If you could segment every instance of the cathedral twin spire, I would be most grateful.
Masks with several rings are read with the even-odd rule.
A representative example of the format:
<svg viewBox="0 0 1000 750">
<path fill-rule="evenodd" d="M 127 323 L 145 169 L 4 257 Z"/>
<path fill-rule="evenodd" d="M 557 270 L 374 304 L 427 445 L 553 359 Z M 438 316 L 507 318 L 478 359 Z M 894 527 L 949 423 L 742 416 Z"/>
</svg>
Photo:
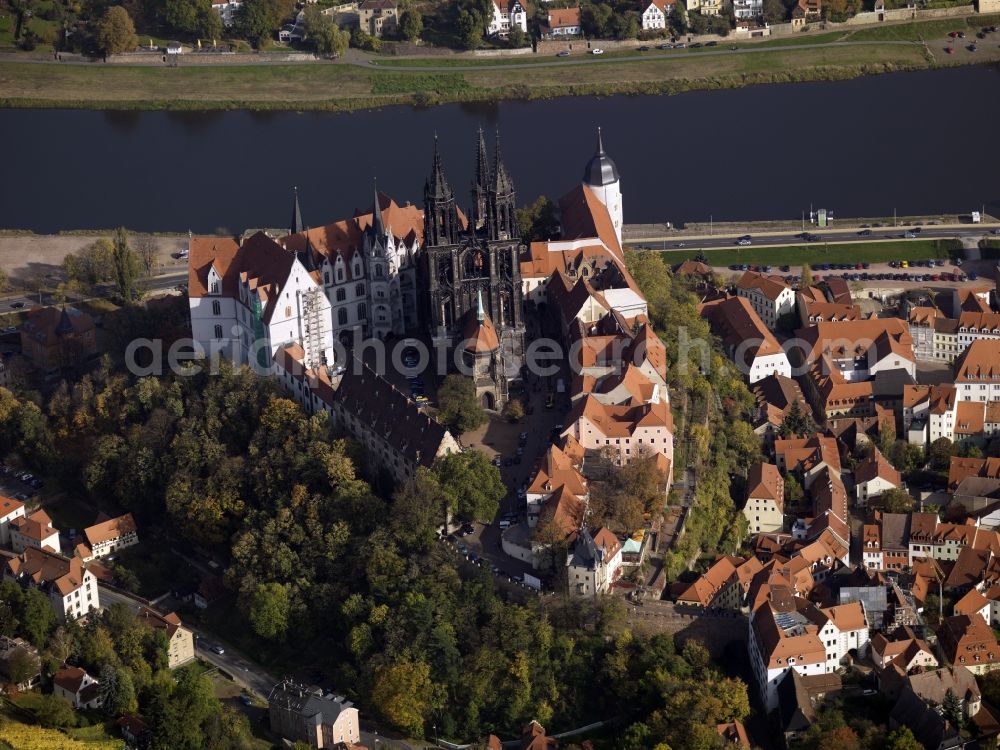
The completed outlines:
<svg viewBox="0 0 1000 750">
<path fill-rule="evenodd" d="M 498 131 L 493 165 L 489 161 L 483 133 L 481 128 L 478 133 L 475 173 L 472 188 L 472 205 L 469 230 L 475 232 L 484 231 L 488 240 L 516 239 L 515 194 L 512 181 L 502 158 Z M 435 134 L 434 151 L 431 175 L 425 183 L 425 224 L 426 244 L 431 245 L 456 244 L 458 234 L 457 217 L 454 195 L 444 174 L 437 136 Z"/>
</svg>

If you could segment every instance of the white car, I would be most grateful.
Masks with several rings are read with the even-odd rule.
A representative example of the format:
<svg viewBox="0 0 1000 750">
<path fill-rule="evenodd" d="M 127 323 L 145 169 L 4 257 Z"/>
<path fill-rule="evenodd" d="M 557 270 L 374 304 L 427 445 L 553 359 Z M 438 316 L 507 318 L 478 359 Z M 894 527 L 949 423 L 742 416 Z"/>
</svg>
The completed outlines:
<svg viewBox="0 0 1000 750">
<path fill-rule="evenodd" d="M 744 246 L 748 246 L 752 244 L 752 243 L 750 239 L 743 238 L 739 240 L 738 241 L 737 245 Z"/>
<path fill-rule="evenodd" d="M 594 48 L 591 52 L 591 54 L 596 55 L 600 55 L 604 54 L 604 50 L 600 48 Z"/>
</svg>

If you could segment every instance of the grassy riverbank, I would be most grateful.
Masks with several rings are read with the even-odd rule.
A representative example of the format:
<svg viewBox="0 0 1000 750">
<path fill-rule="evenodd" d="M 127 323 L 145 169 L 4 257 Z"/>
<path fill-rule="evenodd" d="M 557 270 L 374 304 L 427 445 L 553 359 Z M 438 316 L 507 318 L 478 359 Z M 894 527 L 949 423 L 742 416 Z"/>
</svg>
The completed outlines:
<svg viewBox="0 0 1000 750">
<path fill-rule="evenodd" d="M 451 102 L 550 98 L 570 95 L 673 94 L 691 90 L 732 88 L 765 83 L 841 80 L 885 72 L 925 69 L 940 65 L 1000 60 L 1000 50 L 983 50 L 977 57 L 942 59 L 924 46 L 874 41 L 858 45 L 832 44 L 832 33 L 741 45 L 736 53 L 722 47 L 662 55 L 630 53 L 603 60 L 574 58 L 571 62 L 548 60 L 461 61 L 467 69 L 457 70 L 460 61 L 425 58 L 418 62 L 435 70 L 413 70 L 416 60 L 378 60 L 375 66 L 332 64 L 152 67 L 119 65 L 59 65 L 0 61 L 0 106 L 118 109 L 244 109 L 353 110 L 400 104 L 432 105 Z M 914 36 L 921 24 L 900 25 L 895 35 Z M 861 32 L 837 33 L 836 37 L 852 40 Z M 940 21 L 924 25 L 937 31 Z M 957 19 L 950 26 L 961 27 L 966 23 Z M 978 25 L 990 19 L 973 18 Z M 826 45 L 802 48 L 807 43 Z"/>
</svg>

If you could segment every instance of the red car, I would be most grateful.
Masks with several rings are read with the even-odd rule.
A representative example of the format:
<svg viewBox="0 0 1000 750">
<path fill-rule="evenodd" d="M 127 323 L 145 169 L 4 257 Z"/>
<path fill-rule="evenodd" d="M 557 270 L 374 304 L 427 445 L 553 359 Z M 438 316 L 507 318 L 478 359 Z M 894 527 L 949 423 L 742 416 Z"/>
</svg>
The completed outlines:
<svg viewBox="0 0 1000 750">
<path fill-rule="evenodd" d="M 954 51 L 952 47 L 948 46 L 949 47 L 945 47 L 944 50 L 948 55 L 953 54 L 953 50 Z"/>
<path fill-rule="evenodd" d="M 958 37 L 960 32 L 954 31 L 950 32 L 949 32 L 948 36 L 953 39 Z"/>
</svg>

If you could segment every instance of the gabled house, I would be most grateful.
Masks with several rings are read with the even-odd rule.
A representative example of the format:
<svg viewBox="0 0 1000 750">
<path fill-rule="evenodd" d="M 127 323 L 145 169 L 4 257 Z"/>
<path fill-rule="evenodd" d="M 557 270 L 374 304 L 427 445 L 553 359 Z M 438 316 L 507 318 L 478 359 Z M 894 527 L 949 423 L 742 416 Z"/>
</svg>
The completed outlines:
<svg viewBox="0 0 1000 750">
<path fill-rule="evenodd" d="M 102 697 L 98 681 L 92 677 L 83 669 L 79 667 L 68 667 L 64 666 L 57 671 L 53 677 L 53 694 L 70 702 L 77 709 L 92 709 L 99 708 L 102 704 Z"/>
<path fill-rule="evenodd" d="M 667 18 L 673 10 L 676 0 L 649 0 L 648 4 L 642 12 L 641 21 L 641 28 L 644 30 L 661 30 L 666 28 L 667 22 Z"/>
<path fill-rule="evenodd" d="M 903 484 L 900 472 L 892 466 L 877 447 L 873 446 L 871 453 L 854 472 L 854 479 L 858 506 L 866 507 L 871 499 L 878 497 L 887 490 L 901 488 Z"/>
<path fill-rule="evenodd" d="M 92 558 L 100 558 L 139 543 L 137 526 L 131 513 L 127 513 L 121 516 L 100 521 L 84 530 L 84 539 L 90 550 Z"/>
<path fill-rule="evenodd" d="M 579 596 L 595 597 L 608 591 L 621 574 L 622 558 L 622 546 L 616 536 L 606 528 L 603 527 L 591 532 L 586 528 L 582 528 L 566 561 L 566 572 L 569 592 Z"/>
<path fill-rule="evenodd" d="M 15 553 L 23 553 L 27 548 L 46 549 L 56 553 L 60 552 L 59 530 L 54 528 L 51 520 L 44 510 L 40 509 L 29 515 L 16 517 L 9 522 L 10 543 Z"/>
<path fill-rule="evenodd" d="M 493 15 L 487 27 L 487 36 L 496 36 L 502 38 L 507 38 L 512 28 L 517 27 L 527 34 L 527 10 L 520 0 L 493 0 Z"/>
<path fill-rule="evenodd" d="M 775 465 L 758 461 L 751 466 L 748 472 L 746 486 L 746 500 L 743 511 L 751 533 L 781 532 L 784 528 L 784 480 Z"/>
</svg>

